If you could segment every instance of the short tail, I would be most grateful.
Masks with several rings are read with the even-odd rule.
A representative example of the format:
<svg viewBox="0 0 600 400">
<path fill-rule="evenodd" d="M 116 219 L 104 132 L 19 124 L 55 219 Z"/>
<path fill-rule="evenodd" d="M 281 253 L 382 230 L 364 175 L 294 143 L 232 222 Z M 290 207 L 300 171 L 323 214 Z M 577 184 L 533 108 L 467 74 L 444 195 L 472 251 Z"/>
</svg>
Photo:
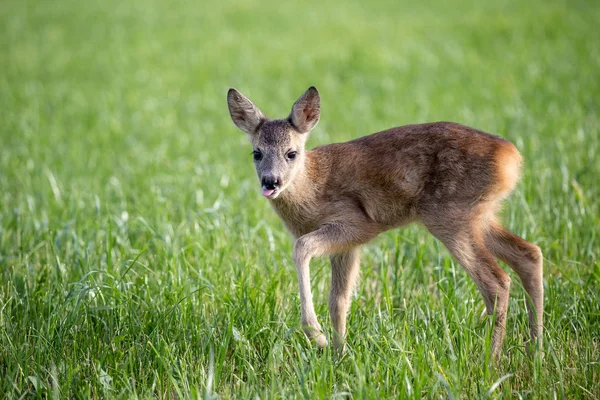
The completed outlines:
<svg viewBox="0 0 600 400">
<path fill-rule="evenodd" d="M 494 173 L 488 193 L 488 197 L 492 200 L 500 201 L 509 196 L 516 186 L 521 176 L 521 172 L 522 156 L 514 145 L 508 141 L 502 141 L 494 155 Z"/>
</svg>

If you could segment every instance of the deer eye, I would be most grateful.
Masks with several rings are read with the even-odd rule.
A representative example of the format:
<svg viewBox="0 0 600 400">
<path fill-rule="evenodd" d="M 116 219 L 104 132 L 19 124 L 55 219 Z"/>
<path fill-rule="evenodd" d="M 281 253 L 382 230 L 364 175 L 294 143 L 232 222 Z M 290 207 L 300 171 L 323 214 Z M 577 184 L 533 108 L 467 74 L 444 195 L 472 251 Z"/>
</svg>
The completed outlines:
<svg viewBox="0 0 600 400">
<path fill-rule="evenodd" d="M 296 151 L 291 151 L 286 154 L 286 155 L 289 160 L 293 160 L 296 159 L 297 153 Z"/>
<path fill-rule="evenodd" d="M 257 150 L 256 150 L 252 152 L 253 156 L 253 158 L 255 161 L 259 161 L 261 160 L 263 156 L 261 152 Z"/>
</svg>

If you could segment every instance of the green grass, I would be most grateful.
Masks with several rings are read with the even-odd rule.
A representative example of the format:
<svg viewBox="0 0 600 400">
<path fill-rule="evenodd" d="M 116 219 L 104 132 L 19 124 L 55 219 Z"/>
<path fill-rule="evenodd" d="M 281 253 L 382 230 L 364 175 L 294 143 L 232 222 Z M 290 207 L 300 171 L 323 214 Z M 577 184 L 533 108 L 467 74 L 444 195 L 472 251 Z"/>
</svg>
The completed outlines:
<svg viewBox="0 0 600 400">
<path fill-rule="evenodd" d="M 0 10 L 0 397 L 189 398 L 539 398 L 598 399 L 600 395 L 600 160 L 600 43 L 597 36 L 600 6 L 592 1 L 409 2 L 313 1 L 296 2 L 254 1 L 42 1 L 4 0 Z M 542 247 L 545 257 L 545 359 L 528 360 L 522 348 L 527 332 L 524 291 L 514 273 L 504 357 L 494 372 L 485 370 L 491 322 L 481 316 L 484 304 L 473 283 L 442 246 L 417 225 L 385 234 L 363 249 L 362 275 L 349 318 L 348 353 L 341 359 L 309 347 L 299 328 L 299 305 L 290 237 L 259 192 L 246 137 L 231 124 L 225 101 L 226 89 L 236 86 L 272 118 L 286 116 L 294 100 L 310 85 L 317 85 L 322 95 L 322 120 L 309 141 L 309 146 L 350 139 L 397 125 L 449 119 L 505 136 L 516 144 L 526 158 L 523 181 L 504 208 L 503 220 L 510 229 Z M 331 335 L 326 306 L 330 272 L 325 259 L 312 263 L 313 290 L 320 320 Z"/>
</svg>

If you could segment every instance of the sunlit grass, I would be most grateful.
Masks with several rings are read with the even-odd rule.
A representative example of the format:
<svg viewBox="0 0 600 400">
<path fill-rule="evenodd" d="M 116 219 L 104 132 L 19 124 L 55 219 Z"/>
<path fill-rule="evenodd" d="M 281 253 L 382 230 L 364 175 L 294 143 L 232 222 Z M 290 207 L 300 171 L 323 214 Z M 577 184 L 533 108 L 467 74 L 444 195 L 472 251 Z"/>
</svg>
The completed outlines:
<svg viewBox="0 0 600 400">
<path fill-rule="evenodd" d="M 600 398 L 600 264 L 598 260 L 600 215 L 600 120 L 600 47 L 595 36 L 600 8 L 592 2 L 403 2 L 220 2 L 78 2 L 70 0 L 27 2 L 10 0 L 0 3 L 0 359 L 0 397 L 190 398 L 423 398 Z M 482 316 L 484 306 L 474 284 L 439 243 L 418 226 L 384 234 L 363 250 L 361 277 L 349 318 L 348 353 L 342 358 L 311 348 L 299 328 L 299 304 L 289 236 L 259 193 L 247 140 L 231 123 L 225 103 L 226 90 L 233 85 L 251 98 L 271 117 L 286 116 L 294 100 L 310 85 L 316 85 L 322 94 L 322 120 L 309 141 L 310 146 L 349 139 L 397 125 L 449 119 L 504 136 L 514 142 L 526 157 L 523 181 L 502 212 L 506 226 L 541 247 L 545 255 L 546 321 L 544 359 L 528 360 L 522 344 L 528 332 L 524 293 L 514 273 L 504 357 L 493 372 L 486 368 L 491 323 Z M 327 306 L 330 268 L 325 259 L 312 262 L 312 277 L 318 316 L 330 335 Z"/>
</svg>

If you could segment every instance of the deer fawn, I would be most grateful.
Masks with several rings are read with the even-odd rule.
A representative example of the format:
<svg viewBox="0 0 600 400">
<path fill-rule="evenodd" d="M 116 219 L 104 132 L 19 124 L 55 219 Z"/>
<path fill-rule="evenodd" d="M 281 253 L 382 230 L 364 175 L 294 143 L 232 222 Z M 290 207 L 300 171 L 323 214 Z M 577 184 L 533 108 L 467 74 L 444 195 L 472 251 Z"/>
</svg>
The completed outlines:
<svg viewBox="0 0 600 400">
<path fill-rule="evenodd" d="M 542 254 L 539 248 L 504 228 L 495 217 L 500 201 L 507 197 L 519 179 L 521 157 L 515 146 L 505 139 L 454 123 L 442 122 L 397 127 L 344 143 L 329 144 L 306 152 L 305 141 L 320 119 L 320 97 L 316 87 L 310 87 L 294 104 L 288 118 L 270 120 L 247 98 L 233 88 L 227 94 L 229 111 L 234 124 L 247 134 L 252 144 L 254 163 L 265 196 L 296 240 L 293 253 L 299 284 L 302 324 L 306 335 L 320 347 L 328 344 L 315 313 L 310 285 L 309 264 L 312 257 L 330 255 L 332 275 L 329 307 L 334 333 L 334 348 L 343 351 L 346 328 L 346 318 L 359 268 L 359 248 L 382 232 L 413 222 L 420 222 L 443 243 L 474 280 L 485 301 L 487 314 L 496 313 L 491 352 L 496 359 L 500 352 L 504 336 L 511 278 L 497 263 L 496 257 L 511 266 L 520 278 L 528 295 L 527 305 L 532 343 L 541 342 L 543 318 L 543 280 Z"/>
</svg>

